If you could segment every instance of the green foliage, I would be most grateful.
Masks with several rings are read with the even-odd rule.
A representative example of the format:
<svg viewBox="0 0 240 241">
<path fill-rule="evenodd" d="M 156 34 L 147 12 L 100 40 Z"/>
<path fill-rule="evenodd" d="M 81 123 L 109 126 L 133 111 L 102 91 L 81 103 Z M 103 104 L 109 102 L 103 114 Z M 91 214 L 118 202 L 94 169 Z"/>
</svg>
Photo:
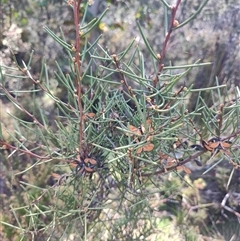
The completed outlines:
<svg viewBox="0 0 240 241">
<path fill-rule="evenodd" d="M 109 10 L 108 8 L 96 19 L 92 19 L 87 22 L 88 4 L 80 5 L 81 1 L 67 1 L 73 11 L 76 34 L 74 45 L 67 41 L 63 31 L 60 37 L 45 25 L 44 30 L 65 50 L 61 61 L 56 60 L 56 70 L 52 78 L 46 61 L 42 61 L 41 71 L 36 78 L 31 72 L 32 54 L 29 61 L 20 66 L 15 58 L 16 68 L 2 65 L 0 69 L 0 88 L 11 109 L 0 123 L 0 143 L 5 157 L 4 164 L 12 171 L 7 178 L 14 200 L 5 200 L 4 205 L 11 207 L 5 210 L 1 221 L 7 238 L 26 240 L 64 240 L 72 238 L 79 240 L 161 240 L 165 237 L 182 240 L 196 240 L 196 234 L 187 229 L 187 225 L 198 225 L 207 220 L 206 209 L 214 204 L 201 205 L 200 191 L 206 187 L 205 182 L 199 178 L 195 181 L 189 180 L 190 170 L 198 170 L 194 164 L 196 159 L 205 162 L 221 156 L 231 172 L 222 174 L 227 185 L 221 184 L 221 188 L 229 188 L 234 176 L 235 169 L 239 166 L 237 144 L 239 132 L 238 88 L 234 88 L 233 93 L 226 95 L 229 87 L 218 83 L 218 78 L 214 87 L 194 89 L 192 85 L 184 84 L 183 79 L 195 68 L 211 65 L 196 59 L 194 63 L 174 66 L 164 64 L 169 37 L 191 20 L 200 12 L 207 1 L 202 4 L 194 15 L 182 25 L 176 26 L 175 17 L 180 1 L 173 8 L 163 0 L 165 15 L 171 14 L 170 22 L 167 18 L 165 25 L 168 31 L 162 47 L 155 53 L 141 24 L 137 24 L 155 73 L 151 75 L 147 72 L 145 56 L 137 39 L 129 40 L 124 51 L 117 53 L 110 53 L 107 48 L 99 44 L 100 36 L 93 42 L 89 42 L 89 37 Z M 198 92 L 195 108 L 191 111 L 187 110 L 193 92 Z M 8 78 L 15 78 L 17 85 L 12 89 L 7 86 Z M 201 96 L 202 91 L 208 93 L 212 100 L 211 106 Z M 215 168 L 206 165 L 205 175 Z M 30 85 L 25 88 L 22 81 L 29 81 Z M 41 6 L 46 6 L 47 1 L 40 1 Z M 205 232 L 199 228 L 197 233 Z M 175 227 L 175 232 L 170 231 Z"/>
</svg>

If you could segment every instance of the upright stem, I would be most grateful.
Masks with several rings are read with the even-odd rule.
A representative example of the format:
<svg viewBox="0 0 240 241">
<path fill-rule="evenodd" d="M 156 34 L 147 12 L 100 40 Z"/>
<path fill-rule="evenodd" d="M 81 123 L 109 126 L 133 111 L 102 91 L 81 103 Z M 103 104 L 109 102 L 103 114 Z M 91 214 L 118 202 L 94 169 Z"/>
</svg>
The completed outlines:
<svg viewBox="0 0 240 241">
<path fill-rule="evenodd" d="M 154 87 L 156 87 L 158 82 L 158 77 L 160 74 L 164 66 L 163 62 L 164 56 L 165 58 L 166 48 L 170 38 L 170 36 L 174 27 L 174 22 L 177 10 L 181 2 L 181 0 L 178 0 L 175 6 L 172 6 L 171 9 L 172 12 L 170 26 L 165 38 L 164 44 L 163 46 L 159 60 L 158 67 L 158 72 L 154 80 Z"/>
<path fill-rule="evenodd" d="M 76 75 L 75 80 L 75 85 L 77 93 L 77 99 L 79 110 L 80 119 L 79 124 L 79 152 L 81 153 L 82 148 L 83 136 L 83 109 L 81 100 L 82 96 L 81 79 L 81 70 L 80 51 L 80 35 L 79 31 L 80 17 L 79 12 L 80 14 L 80 5 L 82 1 L 83 0 L 74 0 L 73 6 L 74 14 L 75 36 L 76 34 L 75 45 L 75 50 L 76 48 L 75 54 L 74 67 Z"/>
</svg>

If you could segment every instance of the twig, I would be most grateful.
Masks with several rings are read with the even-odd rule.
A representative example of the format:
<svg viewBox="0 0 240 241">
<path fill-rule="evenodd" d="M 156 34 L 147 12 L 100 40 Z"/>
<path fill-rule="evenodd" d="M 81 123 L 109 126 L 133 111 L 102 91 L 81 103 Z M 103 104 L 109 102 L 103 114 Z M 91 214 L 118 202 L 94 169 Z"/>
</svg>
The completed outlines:
<svg viewBox="0 0 240 241">
<path fill-rule="evenodd" d="M 164 56 L 165 58 L 166 48 L 170 38 L 170 36 L 174 27 L 176 13 L 179 6 L 181 2 L 181 0 L 178 0 L 176 4 L 176 5 L 171 7 L 172 13 L 170 25 L 169 29 L 165 38 L 164 44 L 162 49 L 161 54 L 159 57 L 158 69 L 158 73 L 157 73 L 153 83 L 155 88 L 156 88 L 158 81 L 158 77 L 160 74 L 164 66 L 163 62 Z"/>
<path fill-rule="evenodd" d="M 176 170 L 177 167 L 180 166 L 181 166 L 189 162 L 194 160 L 198 157 L 202 155 L 202 154 L 206 152 L 207 151 L 201 151 L 194 154 L 195 155 L 190 155 L 189 157 L 182 161 L 178 162 L 179 163 L 175 166 L 171 167 L 167 169 L 168 172 Z M 166 173 L 165 170 L 161 170 L 154 172 L 150 173 L 146 173 L 140 174 L 143 176 L 147 176 L 147 177 L 149 176 L 161 174 Z"/>
<path fill-rule="evenodd" d="M 119 62 L 117 57 L 114 53 L 111 57 L 113 58 L 113 60 L 118 72 L 119 72 L 121 80 L 121 81 L 124 85 L 127 91 L 130 95 L 132 98 L 134 95 L 132 91 L 132 89 L 128 84 L 124 75 L 121 70 Z"/>
<path fill-rule="evenodd" d="M 173 97 L 177 97 L 184 89 L 186 87 L 182 86 L 181 86 L 179 90 L 177 91 L 176 92 L 173 96 Z M 171 104 L 171 103 L 175 100 L 173 99 L 171 100 L 167 103 L 166 104 L 163 108 L 163 110 L 167 109 Z"/>
<path fill-rule="evenodd" d="M 227 193 L 223 199 L 221 203 L 221 207 L 226 210 L 234 214 L 239 218 L 240 218 L 240 213 L 239 213 L 235 211 L 231 208 L 227 206 L 226 207 L 226 203 L 229 197 L 230 197 L 230 193 Z M 223 212 L 223 211 L 222 209 L 222 214 L 225 216 Z"/>
<path fill-rule="evenodd" d="M 47 157 L 41 156 L 40 156 L 30 151 L 17 148 L 18 147 L 13 146 L 6 142 L 2 140 L 0 140 L 0 145 L 2 145 L 2 148 L 5 149 L 10 149 L 18 151 L 27 155 L 29 155 L 33 157 L 40 158 L 38 159 L 45 160 L 51 158 L 50 156 L 45 156 Z"/>
<path fill-rule="evenodd" d="M 2 89 L 8 98 L 22 111 L 32 119 L 34 123 L 38 125 L 40 128 L 45 129 L 44 125 L 43 125 L 37 120 L 35 116 L 30 113 L 24 108 L 22 104 L 20 104 L 18 100 L 10 94 L 10 93 L 0 82 L 0 89 Z"/>
<path fill-rule="evenodd" d="M 215 132 L 217 132 L 217 136 L 220 136 L 222 127 L 223 116 L 223 112 L 224 104 L 221 104 L 220 106 L 219 113 L 217 121 L 218 121 L 218 130 Z"/>
<path fill-rule="evenodd" d="M 75 55 L 74 66 L 76 75 L 75 80 L 75 85 L 77 92 L 77 100 L 78 104 L 80 121 L 79 122 L 79 148 L 80 154 L 82 151 L 82 143 L 84 138 L 83 133 L 83 109 L 81 100 L 82 98 L 82 87 L 80 83 L 82 82 L 81 77 L 81 70 L 80 51 L 80 35 L 79 31 L 80 17 L 79 12 L 80 14 L 80 5 L 82 1 L 83 0 L 75 0 L 73 6 L 74 17 L 75 33 Z"/>
</svg>

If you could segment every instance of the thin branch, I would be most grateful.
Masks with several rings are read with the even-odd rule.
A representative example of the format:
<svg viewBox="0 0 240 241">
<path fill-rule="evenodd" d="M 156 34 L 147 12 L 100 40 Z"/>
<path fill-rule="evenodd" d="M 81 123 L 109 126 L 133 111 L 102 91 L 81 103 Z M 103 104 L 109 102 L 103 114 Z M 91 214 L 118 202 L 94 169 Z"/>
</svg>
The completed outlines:
<svg viewBox="0 0 240 241">
<path fill-rule="evenodd" d="M 79 151 L 82 152 L 82 143 L 84 138 L 83 135 L 83 109 L 81 99 L 82 99 L 81 72 L 80 50 L 80 34 L 79 30 L 80 18 L 79 12 L 80 14 L 80 5 L 82 1 L 83 0 L 75 0 L 73 6 L 74 17 L 75 33 L 75 53 L 74 66 L 76 75 L 75 80 L 75 85 L 77 92 L 77 100 L 78 104 L 80 121 L 79 122 Z"/>
<path fill-rule="evenodd" d="M 41 124 L 35 116 L 28 112 L 18 100 L 10 94 L 10 93 L 0 82 L 0 89 L 2 89 L 8 98 L 22 111 L 33 120 L 33 122 L 37 124 L 40 128 L 45 129 L 44 125 Z"/>
<path fill-rule="evenodd" d="M 181 2 L 181 0 L 178 0 L 175 6 L 172 6 L 171 11 L 172 9 L 172 13 L 170 25 L 169 29 L 165 38 L 164 44 L 161 53 L 160 57 L 159 55 L 158 72 L 154 80 L 154 87 L 156 88 L 158 81 L 158 77 L 160 74 L 164 66 L 163 62 L 164 56 L 165 58 L 166 48 L 170 38 L 170 36 L 174 27 L 175 27 L 175 19 L 176 13 Z"/>
<path fill-rule="evenodd" d="M 232 213 L 238 217 L 239 219 L 240 217 L 240 213 L 239 213 L 231 208 L 227 206 L 226 207 L 226 203 L 229 197 L 230 197 L 230 193 L 227 193 L 223 199 L 221 203 L 221 207 L 226 210 Z M 223 212 L 222 214 L 224 215 Z"/>
<path fill-rule="evenodd" d="M 182 85 L 178 91 L 176 91 L 176 93 L 172 96 L 173 98 L 176 97 L 183 91 L 185 87 L 183 86 Z M 174 100 L 175 99 L 170 100 L 167 104 L 166 102 L 166 104 L 162 109 L 164 110 L 169 108 L 169 107 Z"/>
<path fill-rule="evenodd" d="M 202 154 L 206 152 L 207 151 L 201 151 L 194 154 L 195 155 L 190 155 L 189 157 L 184 160 L 180 162 L 178 162 L 178 165 L 171 167 L 167 169 L 168 172 L 176 170 L 177 167 L 180 166 L 181 166 L 189 162 L 194 160 L 198 157 L 202 155 Z M 162 174 L 166 173 L 164 169 L 163 170 L 155 171 L 157 172 L 147 173 L 142 173 L 141 176 L 148 176 L 146 177 L 160 174 Z"/>
<path fill-rule="evenodd" d="M 117 70 L 119 73 L 121 79 L 121 83 L 123 83 L 127 91 L 130 95 L 132 98 L 134 95 L 130 86 L 129 86 L 123 73 L 121 70 L 121 68 L 117 57 L 114 53 L 111 57 L 112 57 L 115 65 L 117 69 Z"/>
<path fill-rule="evenodd" d="M 33 157 L 34 157 L 38 158 L 42 160 L 46 160 L 52 157 L 48 156 L 40 156 L 30 151 L 17 148 L 18 147 L 13 146 L 6 142 L 2 140 L 0 140 L 0 145 L 1 145 L 3 149 L 9 149 L 19 151 L 24 154 L 29 155 Z"/>
</svg>

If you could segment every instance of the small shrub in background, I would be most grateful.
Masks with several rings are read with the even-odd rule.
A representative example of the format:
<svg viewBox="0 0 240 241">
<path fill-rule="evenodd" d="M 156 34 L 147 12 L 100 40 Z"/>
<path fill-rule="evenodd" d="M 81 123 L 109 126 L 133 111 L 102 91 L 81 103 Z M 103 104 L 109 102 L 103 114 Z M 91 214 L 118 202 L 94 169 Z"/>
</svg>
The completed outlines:
<svg viewBox="0 0 240 241">
<path fill-rule="evenodd" d="M 165 22 L 165 41 L 158 46 L 158 52 L 154 51 L 140 22 L 137 22 L 140 36 L 145 45 L 147 54 L 151 56 L 151 65 L 155 72 L 150 74 L 146 71 L 145 58 L 139 45 L 138 38 L 126 41 L 126 48 L 118 53 L 110 53 L 106 47 L 99 45 L 100 35 L 92 42 L 88 42 L 90 34 L 100 23 L 106 12 L 111 11 L 108 7 L 99 17 L 87 21 L 89 2 L 67 1 L 66 8 L 72 8 L 75 32 L 75 40 L 72 45 L 65 40 L 64 33 L 57 35 L 45 25 L 44 30 L 64 49 L 64 61 L 56 62 L 55 78 L 49 77 L 48 61 L 42 60 L 41 71 L 33 76 L 31 69 L 32 54 L 27 62 L 18 63 L 14 69 L 7 66 L 1 65 L 0 87 L 8 112 L 1 121 L 0 140 L 6 185 L 10 187 L 3 197 L 3 212 L 2 219 L 4 238 L 13 240 L 42 240 L 164 240 L 168 238 L 182 240 L 199 240 L 200 234 L 217 237 L 224 234 L 208 227 L 207 211 L 212 208 L 215 212 L 221 212 L 220 207 L 215 208 L 212 199 L 202 203 L 201 194 L 207 191 L 207 183 L 200 176 L 203 172 L 210 182 L 222 180 L 220 185 L 227 195 L 222 197 L 216 197 L 213 201 L 222 202 L 222 215 L 231 215 L 231 220 L 236 220 L 239 214 L 233 202 L 237 199 L 230 191 L 239 192 L 234 184 L 239 163 L 238 158 L 238 101 L 239 91 L 237 87 L 227 94 L 228 86 L 219 84 L 217 78 L 215 87 L 196 89 L 181 80 L 194 68 L 200 68 L 211 63 L 202 63 L 198 60 L 190 64 L 175 66 L 167 63 L 165 56 L 167 52 L 173 50 L 167 48 L 169 39 L 194 18 L 192 17 L 181 23 L 176 19 L 181 0 L 172 6 L 161 0 L 166 17 Z M 197 92 L 196 104 L 191 112 L 187 110 L 193 92 Z M 209 106 L 201 96 L 201 92 L 206 92 L 211 96 L 213 105 Z M 14 88 L 7 87 L 6 80 L 9 76 L 15 80 Z M 232 171 L 215 171 L 221 164 Z M 226 205 L 227 199 L 232 200 L 231 206 Z M 229 236 L 236 235 L 238 231 L 233 231 Z M 194 169 L 199 174 L 191 174 Z M 25 89 L 24 82 L 29 82 Z"/>
</svg>

